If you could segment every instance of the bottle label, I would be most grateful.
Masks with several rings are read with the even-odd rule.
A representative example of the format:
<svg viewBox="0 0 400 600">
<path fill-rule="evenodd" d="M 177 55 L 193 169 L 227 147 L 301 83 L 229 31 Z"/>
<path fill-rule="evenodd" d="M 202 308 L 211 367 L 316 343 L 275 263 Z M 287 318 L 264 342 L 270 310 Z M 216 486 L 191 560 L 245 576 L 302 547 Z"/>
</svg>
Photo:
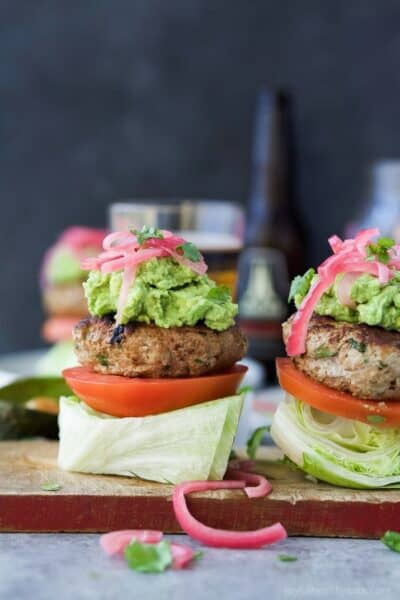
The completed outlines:
<svg viewBox="0 0 400 600">
<path fill-rule="evenodd" d="M 239 304 L 240 316 L 246 319 L 259 319 L 271 321 L 281 321 L 287 316 L 287 304 L 282 299 L 277 289 L 278 283 L 281 290 L 288 288 L 288 281 L 285 257 L 280 251 L 267 248 L 247 248 L 241 256 L 239 268 L 239 276 L 244 285 L 239 296 Z"/>
<path fill-rule="evenodd" d="M 281 323 L 287 316 L 287 308 L 286 297 L 289 285 L 285 255 L 280 250 L 269 248 L 251 247 L 244 250 L 240 258 L 239 269 L 239 318 L 240 324 L 249 341 L 249 355 L 262 360 L 269 360 L 284 352 L 283 347 Z"/>
<path fill-rule="evenodd" d="M 281 322 L 286 317 L 287 311 L 287 306 L 280 297 L 275 287 L 273 275 L 273 265 L 263 256 L 256 256 L 251 257 L 249 268 L 249 272 L 247 284 L 243 294 L 241 295 L 239 303 L 240 317 L 246 319 L 256 319 Z"/>
</svg>

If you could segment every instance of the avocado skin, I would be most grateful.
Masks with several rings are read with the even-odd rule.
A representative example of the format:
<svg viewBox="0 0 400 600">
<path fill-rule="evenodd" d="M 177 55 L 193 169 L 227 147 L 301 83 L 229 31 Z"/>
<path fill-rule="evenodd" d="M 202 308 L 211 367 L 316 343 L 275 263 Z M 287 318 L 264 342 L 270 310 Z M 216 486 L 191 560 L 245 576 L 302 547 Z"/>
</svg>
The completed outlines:
<svg viewBox="0 0 400 600">
<path fill-rule="evenodd" d="M 63 379 L 59 377 L 33 377 L 15 381 L 4 387 L 0 388 L 0 441 L 13 440 L 30 437 L 46 437 L 52 439 L 58 439 L 58 430 L 57 415 L 29 409 L 25 405 L 31 398 L 42 396 L 53 398 L 58 402 L 60 395 L 71 395 L 71 391 Z"/>
</svg>

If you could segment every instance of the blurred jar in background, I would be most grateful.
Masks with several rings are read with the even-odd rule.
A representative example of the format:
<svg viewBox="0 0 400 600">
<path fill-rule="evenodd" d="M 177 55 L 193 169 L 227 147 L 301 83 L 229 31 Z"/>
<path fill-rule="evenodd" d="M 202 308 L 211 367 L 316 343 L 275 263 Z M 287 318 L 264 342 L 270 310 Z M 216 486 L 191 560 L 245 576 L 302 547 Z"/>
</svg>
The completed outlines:
<svg viewBox="0 0 400 600">
<path fill-rule="evenodd" d="M 397 243 L 400 243 L 400 159 L 386 159 L 377 161 L 370 167 L 368 178 L 368 186 L 366 196 L 366 200 L 358 216 L 347 224 L 345 228 L 345 238 L 354 237 L 355 233 L 361 229 L 372 227 L 378 227 L 382 236 L 386 236 L 394 238 Z"/>
<path fill-rule="evenodd" d="M 110 224 L 112 230 L 127 230 L 130 226 L 140 229 L 145 225 L 171 230 L 197 246 L 202 253 L 208 266 L 208 275 L 219 284 L 227 285 L 236 296 L 238 259 L 243 246 L 244 222 L 244 212 L 241 206 L 232 202 L 216 200 L 182 200 L 169 201 L 135 200 L 113 204 L 110 208 Z"/>
<path fill-rule="evenodd" d="M 303 263 L 303 247 L 294 201 L 293 145 L 288 96 L 280 92 L 264 90 L 260 95 L 257 107 L 251 167 L 251 188 L 247 208 L 245 239 L 245 248 L 241 256 L 239 266 L 239 298 L 240 322 L 250 342 L 249 355 L 264 363 L 271 378 L 274 373 L 274 358 L 284 352 L 282 339 L 281 324 L 288 314 L 287 298 L 290 278 L 302 271 Z"/>
</svg>

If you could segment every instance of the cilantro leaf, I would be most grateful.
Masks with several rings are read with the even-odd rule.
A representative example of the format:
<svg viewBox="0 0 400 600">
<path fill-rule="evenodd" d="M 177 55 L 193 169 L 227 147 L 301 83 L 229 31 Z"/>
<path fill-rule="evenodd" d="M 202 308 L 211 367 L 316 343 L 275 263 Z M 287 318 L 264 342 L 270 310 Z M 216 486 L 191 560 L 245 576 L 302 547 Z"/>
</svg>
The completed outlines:
<svg viewBox="0 0 400 600">
<path fill-rule="evenodd" d="M 378 245 L 382 248 L 384 248 L 389 249 L 393 247 L 395 243 L 395 240 L 392 238 L 382 236 L 384 237 L 379 238 L 377 242 Z"/>
<path fill-rule="evenodd" d="M 394 239 L 387 237 L 380 237 L 376 243 L 370 243 L 367 247 L 367 260 L 377 260 L 385 265 L 389 262 L 390 258 L 389 250 L 393 247 L 395 243 Z"/>
<path fill-rule="evenodd" d="M 199 262 L 201 259 L 201 254 L 197 247 L 192 243 L 190 242 L 184 242 L 184 243 L 178 246 L 177 245 L 177 249 L 182 250 L 184 258 L 185 258 L 193 262 Z"/>
<path fill-rule="evenodd" d="M 231 300 L 231 296 L 229 288 L 226 286 L 223 285 L 210 288 L 207 294 L 207 298 L 219 304 L 223 304 Z"/>
<path fill-rule="evenodd" d="M 246 449 L 247 447 L 247 453 L 250 458 L 254 460 L 256 456 L 257 451 L 261 443 L 265 433 L 269 431 L 269 428 L 266 426 L 261 426 L 254 430 L 252 434 L 249 438 L 247 442 Z"/>
<path fill-rule="evenodd" d="M 350 346 L 354 349 L 361 353 L 365 353 L 367 346 L 364 342 L 360 342 L 352 338 L 350 338 L 349 341 Z"/>
<path fill-rule="evenodd" d="M 400 533 L 393 531 L 386 531 L 384 535 L 381 539 L 382 542 L 389 548 L 393 551 L 396 552 L 400 552 Z"/>
<path fill-rule="evenodd" d="M 141 230 L 130 228 L 130 232 L 135 235 L 139 244 L 143 245 L 146 240 L 157 238 L 162 240 L 164 237 L 160 229 L 153 227 L 151 227 L 144 225 Z"/>
<path fill-rule="evenodd" d="M 298 560 L 296 556 L 284 554 L 280 554 L 278 555 L 277 556 L 278 560 L 279 560 L 282 562 L 294 562 Z"/>
<path fill-rule="evenodd" d="M 48 482 L 50 481 L 46 482 L 45 482 L 40 486 L 43 491 L 54 492 L 58 491 L 60 490 L 62 486 L 60 484 L 53 482 Z"/>
<path fill-rule="evenodd" d="M 172 555 L 170 545 L 167 541 L 162 541 L 157 544 L 151 544 L 141 543 L 135 540 L 133 540 L 125 549 L 124 555 L 129 567 L 134 570 L 145 573 L 159 573 L 164 571 L 172 562 Z"/>
<path fill-rule="evenodd" d="M 331 357 L 336 355 L 337 351 L 332 349 L 327 346 L 323 345 L 320 345 L 314 352 L 314 358 L 318 359 Z"/>
<path fill-rule="evenodd" d="M 95 356 L 100 365 L 104 366 L 108 366 L 108 360 L 107 356 L 103 355 L 104 354 L 99 354 Z"/>
<path fill-rule="evenodd" d="M 308 292 L 311 286 L 316 273 L 314 269 L 310 267 L 303 275 L 299 275 L 294 278 L 291 284 L 289 293 L 288 302 L 294 301 L 296 307 L 298 307 Z"/>
</svg>

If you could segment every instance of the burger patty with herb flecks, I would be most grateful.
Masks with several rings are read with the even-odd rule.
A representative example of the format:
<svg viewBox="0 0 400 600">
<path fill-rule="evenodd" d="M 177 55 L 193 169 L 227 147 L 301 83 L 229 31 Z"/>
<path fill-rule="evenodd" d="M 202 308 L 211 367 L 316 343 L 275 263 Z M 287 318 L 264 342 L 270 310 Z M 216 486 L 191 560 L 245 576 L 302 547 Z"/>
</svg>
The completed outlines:
<svg viewBox="0 0 400 600">
<path fill-rule="evenodd" d="M 306 341 L 306 353 L 293 358 L 296 367 L 315 380 L 331 388 L 350 393 L 359 398 L 379 400 L 400 400 L 400 333 L 366 325 L 337 321 L 332 318 L 314 315 L 309 325 Z M 290 329 L 292 318 L 283 324 L 283 334 L 286 342 Z"/>
<path fill-rule="evenodd" d="M 203 325 L 163 328 L 153 325 L 136 322 L 116 327 L 115 322 L 111 317 L 90 317 L 79 322 L 74 329 L 73 336 L 77 357 L 81 365 L 88 367 L 99 373 L 119 375 L 130 377 L 183 377 L 198 376 L 227 369 L 244 356 L 247 349 L 247 340 L 238 327 L 233 327 L 221 332 L 215 331 Z"/>
</svg>

